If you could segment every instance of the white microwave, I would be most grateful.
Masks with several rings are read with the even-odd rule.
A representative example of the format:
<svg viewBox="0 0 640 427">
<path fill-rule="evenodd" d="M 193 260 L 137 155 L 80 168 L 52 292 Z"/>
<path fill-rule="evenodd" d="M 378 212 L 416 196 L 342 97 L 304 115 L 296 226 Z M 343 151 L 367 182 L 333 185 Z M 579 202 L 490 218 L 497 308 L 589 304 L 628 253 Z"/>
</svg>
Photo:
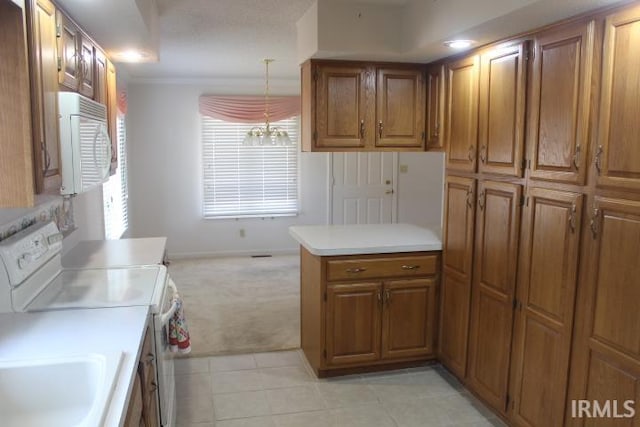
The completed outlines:
<svg viewBox="0 0 640 427">
<path fill-rule="evenodd" d="M 70 92 L 59 92 L 58 97 L 59 127 L 62 179 L 61 194 L 70 195 L 84 192 L 107 181 L 110 175 L 111 155 L 111 142 L 108 134 L 106 106 L 79 94 Z"/>
</svg>

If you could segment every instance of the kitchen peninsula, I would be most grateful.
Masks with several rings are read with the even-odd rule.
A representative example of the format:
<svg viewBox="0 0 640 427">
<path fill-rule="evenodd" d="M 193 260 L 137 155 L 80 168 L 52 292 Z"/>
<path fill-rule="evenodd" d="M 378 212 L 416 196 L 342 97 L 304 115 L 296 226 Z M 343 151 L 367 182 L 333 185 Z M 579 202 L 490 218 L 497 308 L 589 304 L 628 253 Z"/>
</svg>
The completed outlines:
<svg viewBox="0 0 640 427">
<path fill-rule="evenodd" d="M 440 271 L 440 253 L 442 246 L 439 228 L 430 229 L 408 224 L 295 226 L 289 228 L 291 236 L 301 244 L 301 346 L 310 365 L 318 377 L 328 376 L 413 365 L 435 358 L 438 315 L 438 295 Z"/>
</svg>

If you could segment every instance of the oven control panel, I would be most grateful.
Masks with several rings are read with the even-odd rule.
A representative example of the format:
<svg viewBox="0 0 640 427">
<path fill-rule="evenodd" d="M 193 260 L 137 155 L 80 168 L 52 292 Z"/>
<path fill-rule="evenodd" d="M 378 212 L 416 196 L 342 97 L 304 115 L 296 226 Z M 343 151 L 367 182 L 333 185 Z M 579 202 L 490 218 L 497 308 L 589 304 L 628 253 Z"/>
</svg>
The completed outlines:
<svg viewBox="0 0 640 427">
<path fill-rule="evenodd" d="M 0 256 L 7 271 L 12 287 L 16 287 L 46 262 L 61 251 L 63 237 L 54 222 L 48 222 L 46 223 L 37 223 L 0 242 Z"/>
</svg>

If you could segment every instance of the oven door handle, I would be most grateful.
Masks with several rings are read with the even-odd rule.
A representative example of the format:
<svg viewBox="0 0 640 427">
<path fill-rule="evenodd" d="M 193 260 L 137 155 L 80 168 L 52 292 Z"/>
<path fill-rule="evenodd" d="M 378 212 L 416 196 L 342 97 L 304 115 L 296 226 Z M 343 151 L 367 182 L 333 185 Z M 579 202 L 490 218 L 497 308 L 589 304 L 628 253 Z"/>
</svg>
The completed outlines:
<svg viewBox="0 0 640 427">
<path fill-rule="evenodd" d="M 161 325 L 167 324 L 169 320 L 173 317 L 178 308 L 177 301 L 174 300 L 171 306 L 167 312 L 161 314 Z M 170 277 L 167 280 L 167 284 L 171 291 L 174 297 L 178 295 L 178 291 L 176 285 Z"/>
</svg>

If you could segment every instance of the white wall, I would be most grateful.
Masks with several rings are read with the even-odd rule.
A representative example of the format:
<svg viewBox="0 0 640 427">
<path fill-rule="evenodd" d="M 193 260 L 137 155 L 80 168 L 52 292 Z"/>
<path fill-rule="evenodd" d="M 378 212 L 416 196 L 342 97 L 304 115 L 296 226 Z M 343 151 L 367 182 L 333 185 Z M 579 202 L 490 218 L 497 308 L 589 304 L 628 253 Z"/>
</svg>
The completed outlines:
<svg viewBox="0 0 640 427">
<path fill-rule="evenodd" d="M 80 241 L 85 240 L 101 240 L 105 238 L 104 229 L 104 218 L 102 186 L 98 186 L 87 192 L 76 195 L 73 200 L 73 214 L 76 230 L 66 237 L 63 243 L 63 253 L 68 251 Z"/>
<path fill-rule="evenodd" d="M 328 222 L 327 209 L 328 153 L 300 153 L 300 216 L 269 219 L 203 219 L 201 213 L 201 165 L 200 120 L 198 109 L 198 97 L 202 94 L 248 94 L 262 93 L 263 81 L 251 81 L 214 81 L 202 83 L 158 82 L 129 82 L 128 93 L 127 132 L 130 176 L 129 181 L 130 237 L 168 236 L 168 252 L 173 257 L 239 254 L 284 253 L 296 251 L 298 245 L 288 234 L 288 226 L 296 224 L 324 224 Z M 440 224 L 443 161 L 440 154 L 425 153 L 400 155 L 401 163 L 409 165 L 409 173 L 399 176 L 399 221 L 427 224 Z M 272 85 L 277 93 L 298 93 L 300 83 L 280 81 Z M 245 237 L 240 237 L 240 229 L 245 229 Z"/>
</svg>

